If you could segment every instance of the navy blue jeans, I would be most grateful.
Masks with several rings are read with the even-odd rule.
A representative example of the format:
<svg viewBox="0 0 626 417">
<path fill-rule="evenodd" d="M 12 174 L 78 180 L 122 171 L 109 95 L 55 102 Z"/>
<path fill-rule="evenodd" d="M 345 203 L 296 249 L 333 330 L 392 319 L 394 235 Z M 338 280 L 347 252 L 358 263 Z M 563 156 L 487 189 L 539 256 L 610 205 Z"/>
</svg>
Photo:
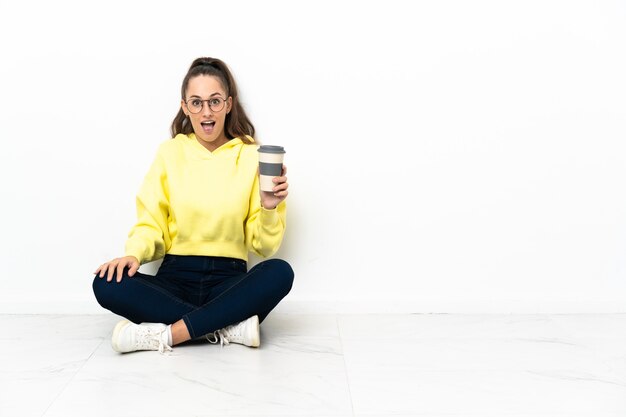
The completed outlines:
<svg viewBox="0 0 626 417">
<path fill-rule="evenodd" d="M 248 272 L 245 260 L 233 258 L 166 254 L 156 276 L 136 272 L 132 278 L 125 267 L 122 282 L 117 283 L 115 278 L 110 282 L 106 282 L 107 274 L 102 279 L 97 274 L 93 281 L 93 289 L 98 303 L 103 307 L 135 323 L 148 322 L 171 324 L 183 319 L 192 338 L 193 339 L 256 315 L 262 322 L 270 312 L 291 290 L 294 276 L 293 270 L 287 262 L 279 259 L 270 259 L 256 265 Z"/>
</svg>

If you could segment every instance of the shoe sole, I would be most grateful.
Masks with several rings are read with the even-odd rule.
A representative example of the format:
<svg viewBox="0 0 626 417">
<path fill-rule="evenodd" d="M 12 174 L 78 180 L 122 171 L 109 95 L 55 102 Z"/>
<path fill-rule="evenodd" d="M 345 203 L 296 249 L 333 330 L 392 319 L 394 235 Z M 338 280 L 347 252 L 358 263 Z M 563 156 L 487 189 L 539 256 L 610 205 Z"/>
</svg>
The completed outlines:
<svg viewBox="0 0 626 417">
<path fill-rule="evenodd" d="M 255 315 L 250 319 L 253 320 L 252 326 L 251 326 L 254 330 L 253 334 L 249 334 L 249 340 L 250 344 L 247 346 L 254 347 L 259 347 L 260 343 L 260 327 L 259 323 L 258 316 Z"/>
<path fill-rule="evenodd" d="M 122 351 L 117 343 L 117 341 L 119 338 L 119 333 L 131 322 L 128 320 L 123 320 L 119 322 L 118 322 L 113 331 L 111 342 L 112 348 L 117 352 L 121 353 L 125 353 L 126 352 Z"/>
</svg>

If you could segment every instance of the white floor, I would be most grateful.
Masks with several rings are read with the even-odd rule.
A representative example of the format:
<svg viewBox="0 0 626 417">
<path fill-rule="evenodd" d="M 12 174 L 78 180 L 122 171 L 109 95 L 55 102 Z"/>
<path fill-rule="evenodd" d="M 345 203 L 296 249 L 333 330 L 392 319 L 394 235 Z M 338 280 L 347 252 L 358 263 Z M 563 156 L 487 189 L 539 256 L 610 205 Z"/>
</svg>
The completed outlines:
<svg viewBox="0 0 626 417">
<path fill-rule="evenodd" d="M 120 355 L 111 350 L 109 337 L 118 317 L 113 315 L 80 316 L 58 315 L 0 315 L 0 416 L 136 416 L 140 417 L 181 416 L 506 416 L 626 416 L 626 314 L 606 315 L 303 315 L 274 313 L 261 325 L 262 341 L 259 350 L 238 345 L 224 346 L 204 344 L 176 347 L 169 357 L 152 351 Z"/>
</svg>

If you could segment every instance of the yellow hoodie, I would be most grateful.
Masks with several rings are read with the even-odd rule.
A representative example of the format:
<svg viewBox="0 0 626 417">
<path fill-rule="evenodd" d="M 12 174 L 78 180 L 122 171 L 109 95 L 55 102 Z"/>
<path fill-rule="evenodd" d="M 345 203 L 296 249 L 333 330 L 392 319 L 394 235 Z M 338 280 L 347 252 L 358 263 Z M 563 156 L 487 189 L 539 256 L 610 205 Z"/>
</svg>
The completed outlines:
<svg viewBox="0 0 626 417">
<path fill-rule="evenodd" d="M 271 256 L 279 249 L 286 225 L 286 205 L 284 201 L 275 209 L 267 210 L 260 205 L 257 146 L 243 143 L 240 138 L 235 138 L 211 152 L 198 142 L 193 133 L 189 135 L 180 134 L 160 144 L 156 156 L 136 196 L 137 216 L 138 220 L 129 233 L 125 248 L 125 256 L 134 255 L 142 264 L 162 258 L 166 254 L 216 256 L 232 257 L 247 260 L 249 249 L 263 257 Z"/>
</svg>

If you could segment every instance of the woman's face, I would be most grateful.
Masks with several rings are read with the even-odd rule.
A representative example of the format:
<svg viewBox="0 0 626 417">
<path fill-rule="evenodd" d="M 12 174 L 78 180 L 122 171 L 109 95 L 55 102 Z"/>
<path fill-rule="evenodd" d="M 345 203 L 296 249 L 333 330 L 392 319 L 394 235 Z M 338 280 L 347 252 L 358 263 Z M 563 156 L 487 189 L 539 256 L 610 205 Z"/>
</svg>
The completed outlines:
<svg viewBox="0 0 626 417">
<path fill-rule="evenodd" d="M 189 80 L 186 92 L 186 102 L 181 99 L 181 106 L 185 114 L 190 118 L 194 132 L 200 143 L 211 151 L 216 149 L 228 141 L 224 132 L 225 119 L 227 114 L 231 111 L 232 102 L 232 98 L 227 96 L 225 91 L 218 78 L 213 76 L 199 75 Z"/>
</svg>

